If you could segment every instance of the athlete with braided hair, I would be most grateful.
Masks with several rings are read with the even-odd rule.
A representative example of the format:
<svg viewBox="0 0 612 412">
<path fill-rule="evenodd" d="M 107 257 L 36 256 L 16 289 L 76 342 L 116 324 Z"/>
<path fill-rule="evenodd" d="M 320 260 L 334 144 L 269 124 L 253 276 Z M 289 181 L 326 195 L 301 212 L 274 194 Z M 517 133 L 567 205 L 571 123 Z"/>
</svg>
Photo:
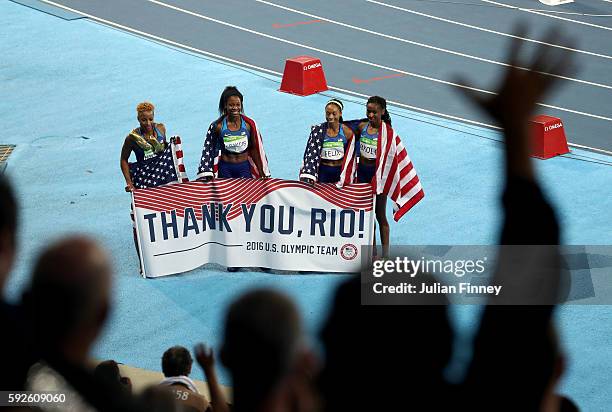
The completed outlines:
<svg viewBox="0 0 612 412">
<path fill-rule="evenodd" d="M 368 99 L 366 109 L 367 120 L 360 123 L 357 129 L 357 136 L 359 136 L 359 142 L 358 146 L 359 160 L 357 168 L 357 183 L 372 183 L 374 177 L 376 173 L 378 153 L 378 145 L 379 129 L 383 126 L 383 122 L 391 126 L 391 119 L 386 107 L 386 100 L 379 96 L 373 96 Z M 381 193 L 376 195 L 376 204 L 375 211 L 376 217 L 379 227 L 381 241 L 383 252 L 383 257 L 388 257 L 389 251 L 389 240 L 390 228 L 387 220 L 386 213 L 387 194 Z M 374 248 L 376 248 L 376 239 L 374 236 Z"/>
<path fill-rule="evenodd" d="M 221 95 L 219 102 L 219 118 L 212 122 L 205 137 L 203 150 L 197 177 L 202 180 L 210 180 L 215 177 L 224 178 L 270 178 L 270 172 L 268 167 L 267 158 L 264 151 L 262 138 L 255 121 L 244 114 L 243 95 L 235 86 L 227 86 Z"/>
</svg>

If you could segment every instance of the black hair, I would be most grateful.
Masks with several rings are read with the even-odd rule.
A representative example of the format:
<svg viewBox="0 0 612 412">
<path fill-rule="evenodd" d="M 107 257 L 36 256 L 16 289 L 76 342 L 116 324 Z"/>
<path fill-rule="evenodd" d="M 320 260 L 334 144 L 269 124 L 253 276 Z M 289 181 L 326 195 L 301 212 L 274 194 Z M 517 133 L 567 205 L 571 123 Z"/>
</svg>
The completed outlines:
<svg viewBox="0 0 612 412">
<path fill-rule="evenodd" d="M 293 302 L 285 295 L 270 289 L 257 289 L 248 292 L 232 303 L 226 314 L 223 346 L 221 350 L 222 360 L 232 376 L 235 390 L 241 390 L 245 404 L 258 405 L 265 396 L 290 371 L 301 335 L 301 325 L 298 311 Z"/>
<path fill-rule="evenodd" d="M 11 235 L 11 239 L 14 244 L 15 240 L 18 214 L 17 209 L 17 205 L 14 193 L 10 183 L 5 176 L 0 176 L 0 231 L 2 232 L 6 231 Z"/>
<path fill-rule="evenodd" d="M 109 382 L 119 383 L 121 378 L 120 371 L 117 362 L 113 360 L 106 360 L 97 365 L 94 371 L 94 376 L 95 376 L 104 381 Z"/>
<path fill-rule="evenodd" d="M 226 114 L 225 110 L 228 99 L 233 96 L 237 96 L 241 102 L 241 112 L 244 112 L 243 96 L 237 88 L 236 86 L 227 86 L 222 93 L 219 101 L 219 105 L 218 109 L 222 118 Z"/>
<path fill-rule="evenodd" d="M 185 348 L 181 346 L 174 346 L 165 351 L 162 357 L 162 371 L 166 377 L 181 376 L 181 375 L 186 376 L 190 374 L 193 360 L 189 351 Z"/>
<path fill-rule="evenodd" d="M 108 307 L 107 296 L 101 293 L 105 290 L 101 288 L 108 280 L 110 272 L 106 259 L 102 262 L 97 256 L 101 251 L 94 241 L 82 236 L 71 236 L 50 244 L 38 256 L 31 275 L 30 286 L 23 292 L 22 305 L 25 315 L 32 326 L 33 339 L 37 339 L 43 347 L 60 345 L 74 334 L 80 332 L 82 327 L 101 327 L 106 318 Z"/>
<path fill-rule="evenodd" d="M 377 104 L 382 108 L 384 112 L 382 116 L 382 120 L 389 124 L 391 127 L 391 119 L 386 107 L 386 100 L 383 98 L 379 96 L 372 96 L 368 99 L 367 104 L 368 104 L 372 103 Z"/>
<path fill-rule="evenodd" d="M 339 99 L 333 98 L 327 102 L 325 107 L 326 107 L 331 104 L 333 104 L 337 106 L 342 113 L 343 109 L 343 104 Z M 341 126 L 343 122 L 343 117 L 341 116 L 340 115 L 339 122 Z"/>
</svg>

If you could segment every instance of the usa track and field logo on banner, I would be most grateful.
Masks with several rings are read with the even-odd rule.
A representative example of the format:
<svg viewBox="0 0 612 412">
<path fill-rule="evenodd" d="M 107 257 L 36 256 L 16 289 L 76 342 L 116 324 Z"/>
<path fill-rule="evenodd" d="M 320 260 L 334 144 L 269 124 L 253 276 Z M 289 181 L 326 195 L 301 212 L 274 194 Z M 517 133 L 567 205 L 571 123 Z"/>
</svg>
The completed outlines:
<svg viewBox="0 0 612 412">
<path fill-rule="evenodd" d="M 313 187 L 301 182 L 277 179 L 217 179 L 211 182 L 191 182 L 133 191 L 133 199 L 138 241 L 145 277 L 157 277 L 189 271 L 207 263 L 213 263 L 236 267 L 263 267 L 280 270 L 330 272 L 360 272 L 361 246 L 372 244 L 374 225 L 374 195 L 370 184 L 352 184 L 339 189 L 334 184 L 318 184 Z"/>
</svg>

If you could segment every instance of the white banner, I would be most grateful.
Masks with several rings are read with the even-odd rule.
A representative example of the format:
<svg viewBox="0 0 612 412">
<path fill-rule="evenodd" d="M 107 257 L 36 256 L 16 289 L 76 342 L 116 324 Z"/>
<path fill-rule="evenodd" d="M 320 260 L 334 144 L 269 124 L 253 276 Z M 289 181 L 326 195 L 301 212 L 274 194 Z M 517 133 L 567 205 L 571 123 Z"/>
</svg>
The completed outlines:
<svg viewBox="0 0 612 412">
<path fill-rule="evenodd" d="M 374 197 L 370 184 L 353 184 L 340 189 L 331 184 L 318 184 L 313 187 L 301 182 L 277 179 L 217 179 L 211 182 L 193 182 L 168 185 L 156 188 L 135 190 L 133 194 L 136 228 L 144 276 L 157 277 L 189 271 L 207 263 L 213 263 L 233 267 L 262 267 L 280 270 L 330 272 L 360 272 L 362 245 L 372 245 L 374 225 Z"/>
</svg>

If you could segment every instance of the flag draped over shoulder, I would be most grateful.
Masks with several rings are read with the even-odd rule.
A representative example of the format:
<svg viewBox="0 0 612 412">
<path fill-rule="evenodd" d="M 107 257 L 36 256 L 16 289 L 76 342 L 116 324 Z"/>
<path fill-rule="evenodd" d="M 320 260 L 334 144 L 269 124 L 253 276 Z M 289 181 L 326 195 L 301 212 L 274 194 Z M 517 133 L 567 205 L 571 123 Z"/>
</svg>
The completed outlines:
<svg viewBox="0 0 612 412">
<path fill-rule="evenodd" d="M 386 194 L 394 203 L 394 220 L 397 221 L 424 197 L 423 189 L 415 169 L 401 140 L 390 125 L 383 122 L 379 130 L 379 136 L 377 140 L 377 148 L 376 173 L 372 183 L 375 194 Z M 358 158 L 359 123 L 368 122 L 367 118 L 343 121 L 343 124 L 352 129 L 355 136 L 355 144 Z M 345 183 L 345 180 L 341 179 L 337 186 L 341 187 Z"/>
<path fill-rule="evenodd" d="M 323 143 L 327 130 L 327 123 L 323 123 L 318 125 L 313 125 L 308 139 L 303 158 L 302 166 L 299 175 L 299 179 L 307 178 L 318 182 L 318 171 Z M 355 138 L 353 137 L 347 140 L 347 146 L 342 165 L 342 170 L 339 183 L 340 186 L 354 182 L 356 166 L 355 147 Z"/>
<path fill-rule="evenodd" d="M 391 126 L 383 122 L 379 130 L 379 137 L 377 143 L 377 149 L 376 172 L 373 184 L 376 194 L 386 194 L 394 203 L 393 207 L 394 213 L 394 220 L 397 221 L 424 197 L 424 192 L 415 169 L 400 138 L 395 132 Z"/>
<path fill-rule="evenodd" d="M 181 139 L 177 136 L 173 136 L 164 150 L 158 154 L 150 158 L 137 162 L 130 163 L 129 166 L 130 175 L 135 188 L 139 189 L 155 187 L 170 183 L 188 182 L 183 161 L 183 153 L 181 147 Z"/>
<path fill-rule="evenodd" d="M 198 169 L 197 178 L 217 177 L 218 173 L 218 164 L 221 154 L 221 144 L 220 137 L 216 133 L 216 126 L 221 119 L 216 119 L 209 127 L 206 134 L 199 167 Z M 249 143 L 248 151 L 251 174 L 253 178 L 259 178 L 262 170 L 265 177 L 270 177 L 270 171 L 268 165 L 267 157 L 264 150 L 262 137 L 255 121 L 244 115 L 240 115 L 250 127 L 251 131 L 251 139 Z"/>
</svg>

